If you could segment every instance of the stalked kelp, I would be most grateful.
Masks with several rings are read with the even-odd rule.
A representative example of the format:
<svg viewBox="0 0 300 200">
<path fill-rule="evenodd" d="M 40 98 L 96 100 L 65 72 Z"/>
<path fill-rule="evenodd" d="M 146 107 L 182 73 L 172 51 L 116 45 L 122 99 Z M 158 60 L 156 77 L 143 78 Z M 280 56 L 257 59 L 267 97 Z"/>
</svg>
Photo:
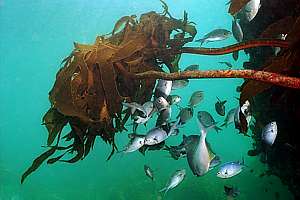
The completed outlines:
<svg viewBox="0 0 300 200">
<path fill-rule="evenodd" d="M 188 16 L 185 11 L 182 19 L 176 19 L 170 15 L 167 5 L 163 3 L 164 12 L 160 14 L 153 11 L 141 15 L 139 19 L 134 15 L 124 17 L 118 20 L 111 34 L 98 36 L 94 44 L 84 44 L 74 43 L 74 49 L 70 55 L 62 61 L 64 66 L 58 71 L 54 85 L 49 94 L 49 99 L 51 103 L 51 107 L 43 118 L 43 123 L 48 130 L 47 151 L 34 160 L 31 167 L 22 175 L 21 183 L 46 160 L 49 165 L 58 161 L 63 162 L 74 163 L 86 157 L 93 147 L 95 138 L 99 136 L 106 142 L 112 145 L 112 151 L 108 158 L 117 150 L 114 139 L 116 133 L 125 130 L 124 125 L 131 115 L 129 108 L 122 116 L 123 102 L 136 102 L 142 105 L 151 99 L 155 82 L 157 78 L 172 80 L 194 78 L 229 78 L 236 77 L 253 79 L 294 88 L 300 88 L 300 79 L 289 77 L 263 71 L 245 70 L 191 71 L 179 72 L 178 63 L 182 53 L 214 55 L 226 54 L 247 48 L 262 46 L 269 46 L 285 48 L 289 47 L 289 43 L 281 40 L 267 39 L 246 42 L 218 49 L 184 47 L 184 45 L 194 40 L 197 31 L 193 23 L 188 20 Z M 62 131 L 65 126 L 70 126 L 70 132 L 64 134 Z M 64 159 L 65 154 L 76 154 L 70 159 Z M 163 64 L 167 67 L 170 73 L 164 73 Z M 265 78 L 271 75 L 276 78 L 269 80 Z M 61 144 L 70 143 L 67 147 Z M 59 152 L 60 154 L 53 156 Z"/>
</svg>

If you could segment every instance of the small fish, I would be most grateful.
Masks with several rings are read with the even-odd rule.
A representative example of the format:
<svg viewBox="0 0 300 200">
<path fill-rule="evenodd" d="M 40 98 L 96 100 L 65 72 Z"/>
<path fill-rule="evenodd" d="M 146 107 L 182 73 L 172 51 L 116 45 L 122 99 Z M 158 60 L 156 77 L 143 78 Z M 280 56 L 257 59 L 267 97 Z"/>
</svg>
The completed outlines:
<svg viewBox="0 0 300 200">
<path fill-rule="evenodd" d="M 232 33 L 229 31 L 225 29 L 216 29 L 212 31 L 207 34 L 201 39 L 196 40 L 195 42 L 199 42 L 201 43 L 200 47 L 203 43 L 207 42 L 211 42 L 224 40 L 230 37 Z"/>
<path fill-rule="evenodd" d="M 128 153 L 133 152 L 137 150 L 142 147 L 145 143 L 145 135 L 130 134 L 129 137 L 131 138 L 129 142 L 126 146 L 124 150 L 120 152 Z"/>
<path fill-rule="evenodd" d="M 279 34 L 277 37 L 277 39 L 285 40 L 287 35 L 288 34 Z M 281 50 L 281 48 L 279 47 L 274 47 L 273 50 L 274 48 L 274 53 L 276 57 Z"/>
<path fill-rule="evenodd" d="M 191 65 L 185 68 L 184 71 L 192 71 L 199 70 L 199 65 L 195 64 Z"/>
<path fill-rule="evenodd" d="M 168 109 L 170 106 L 168 102 L 165 98 L 161 96 L 162 97 L 160 97 L 156 99 L 155 98 L 154 105 L 155 107 L 158 112 L 160 112 L 165 109 Z"/>
<path fill-rule="evenodd" d="M 144 171 L 147 177 L 148 176 L 153 182 L 154 178 L 153 171 L 148 165 L 144 165 Z"/>
<path fill-rule="evenodd" d="M 159 115 L 156 121 L 156 125 L 155 126 L 157 127 L 165 125 L 170 121 L 172 112 L 171 107 L 164 109 L 160 111 Z"/>
<path fill-rule="evenodd" d="M 217 173 L 217 177 L 224 178 L 230 178 L 237 175 L 242 171 L 243 167 L 245 167 L 244 160 L 243 158 L 242 162 L 238 161 L 234 162 L 228 162 L 221 165 L 219 171 Z"/>
<path fill-rule="evenodd" d="M 207 130 L 203 126 L 199 120 L 199 126 L 201 130 L 201 134 L 197 142 L 193 145 L 189 145 L 187 148 L 187 159 L 189 166 L 195 176 L 202 176 L 206 174 L 209 170 L 211 161 L 214 159 L 215 155 L 211 150 L 206 140 Z"/>
<path fill-rule="evenodd" d="M 227 197 L 236 198 L 240 193 L 239 189 L 236 187 L 230 186 L 226 186 L 225 184 L 224 189 L 224 193 L 225 193 Z"/>
<path fill-rule="evenodd" d="M 233 67 L 231 63 L 229 62 L 219 62 L 220 64 L 224 64 L 230 69 Z"/>
<path fill-rule="evenodd" d="M 236 61 L 238 60 L 239 55 L 239 51 L 234 51 L 232 54 L 233 59 Z"/>
<path fill-rule="evenodd" d="M 237 41 L 238 42 L 242 42 L 243 40 L 243 32 L 241 27 L 237 19 L 234 19 L 232 22 L 232 32 L 234 37 Z"/>
<path fill-rule="evenodd" d="M 222 116 L 226 115 L 225 114 L 225 104 L 227 101 L 228 100 L 222 101 L 217 97 L 217 101 L 218 100 L 215 104 L 215 109 L 218 114 Z"/>
<path fill-rule="evenodd" d="M 182 99 L 179 95 L 169 95 L 167 98 L 168 103 L 171 105 L 176 105 L 180 103 Z"/>
<path fill-rule="evenodd" d="M 179 118 L 179 124 L 182 125 L 186 123 L 188 121 L 193 117 L 193 112 L 194 114 L 193 108 L 187 107 L 186 108 L 182 108 L 179 113 L 177 117 L 178 120 Z"/>
<path fill-rule="evenodd" d="M 156 86 L 155 90 L 154 95 L 156 98 L 162 97 L 166 99 L 170 94 L 171 93 L 172 85 L 172 81 L 167 80 L 159 79 Z"/>
<path fill-rule="evenodd" d="M 172 83 L 172 90 L 181 89 L 188 86 L 189 82 L 189 80 L 187 79 L 182 79 L 180 80 L 174 80 Z"/>
<path fill-rule="evenodd" d="M 133 24 L 137 23 L 135 22 L 135 18 L 138 16 L 134 15 L 130 15 L 132 16 L 124 16 L 117 21 L 115 25 L 111 34 L 114 35 L 121 27 L 122 26 L 125 24 L 129 23 L 133 25 Z"/>
<path fill-rule="evenodd" d="M 206 111 L 199 111 L 197 115 L 197 117 L 199 121 L 203 126 L 205 129 L 209 129 L 212 128 L 216 130 L 216 132 L 218 132 L 223 129 L 216 126 L 217 123 L 215 121 L 211 115 L 211 114 Z"/>
<path fill-rule="evenodd" d="M 273 122 L 271 122 L 265 126 L 262 130 L 262 135 L 261 133 L 262 140 L 264 143 L 265 144 L 269 146 L 272 146 L 276 138 L 277 134 L 277 125 L 275 121 Z"/>
<path fill-rule="evenodd" d="M 164 196 L 170 189 L 172 189 L 179 185 L 183 180 L 184 179 L 186 174 L 186 170 L 185 169 L 181 169 L 176 171 L 175 172 L 170 178 L 165 187 L 158 192 L 164 192 Z"/>
<path fill-rule="evenodd" d="M 191 96 L 189 100 L 189 105 L 190 107 L 194 107 L 196 106 L 203 100 L 204 96 L 204 92 L 202 91 L 195 91 Z"/>
<path fill-rule="evenodd" d="M 252 21 L 257 14 L 261 6 L 260 0 L 250 0 L 241 10 L 240 12 L 243 16 L 248 22 Z"/>
<path fill-rule="evenodd" d="M 122 102 L 122 105 L 127 107 L 131 109 L 131 114 L 134 114 L 136 110 L 140 111 L 142 116 L 143 117 L 147 117 L 147 113 L 144 107 L 141 105 L 135 102 L 125 103 L 127 102 Z"/>
<path fill-rule="evenodd" d="M 224 122 L 221 126 L 221 127 L 225 126 L 226 127 L 230 124 L 234 122 L 234 116 L 237 108 L 232 108 L 234 109 L 229 110 L 225 118 Z"/>
</svg>

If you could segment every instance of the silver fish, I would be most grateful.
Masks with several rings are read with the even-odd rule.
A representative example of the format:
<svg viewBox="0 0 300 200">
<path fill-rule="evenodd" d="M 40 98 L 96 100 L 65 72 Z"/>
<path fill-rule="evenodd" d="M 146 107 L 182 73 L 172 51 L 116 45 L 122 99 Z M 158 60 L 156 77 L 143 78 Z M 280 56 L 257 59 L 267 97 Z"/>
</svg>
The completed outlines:
<svg viewBox="0 0 300 200">
<path fill-rule="evenodd" d="M 153 171 L 149 166 L 145 165 L 144 166 L 144 171 L 147 177 L 148 176 L 153 182 L 154 178 Z"/>
<path fill-rule="evenodd" d="M 164 125 L 165 125 L 170 121 L 172 112 L 171 107 L 164 109 L 160 112 L 158 117 L 156 121 L 156 125 L 154 126 L 158 127 Z"/>
<path fill-rule="evenodd" d="M 164 192 L 164 196 L 170 189 L 172 189 L 179 185 L 183 180 L 184 179 L 186 174 L 186 170 L 185 169 L 181 169 L 176 171 L 175 172 L 170 178 L 165 187 L 158 192 Z"/>
<path fill-rule="evenodd" d="M 190 71 L 199 70 L 199 66 L 200 65 L 195 64 L 191 65 L 185 68 L 184 71 Z"/>
<path fill-rule="evenodd" d="M 222 116 L 226 115 L 225 114 L 225 103 L 228 101 L 224 100 L 226 101 L 221 101 L 217 96 L 217 102 L 215 104 L 215 109 L 218 114 Z"/>
<path fill-rule="evenodd" d="M 215 125 L 217 124 L 211 115 L 206 111 L 199 111 L 197 115 L 197 117 L 199 121 L 203 126 L 206 129 L 208 129 L 212 128 L 216 130 L 216 132 L 218 132 L 221 130 L 223 130 Z"/>
<path fill-rule="evenodd" d="M 182 98 L 178 95 L 169 95 L 167 99 L 168 103 L 171 105 L 176 105 L 180 103 Z"/>
<path fill-rule="evenodd" d="M 225 29 L 216 29 L 212 31 L 205 35 L 204 36 L 204 37 L 195 41 L 195 42 L 199 42 L 201 43 L 200 47 L 203 43 L 207 42 L 211 42 L 224 40 L 230 37 L 232 33 L 229 31 Z"/>
<path fill-rule="evenodd" d="M 156 99 L 155 98 L 154 105 L 155 107 L 158 112 L 160 112 L 165 109 L 169 108 L 170 106 L 168 102 L 165 98 L 161 96 L 162 97 L 160 97 Z"/>
<path fill-rule="evenodd" d="M 170 95 L 172 86 L 172 81 L 167 80 L 159 79 L 156 86 L 154 94 L 154 96 L 158 98 L 158 97 L 162 97 L 166 98 Z"/>
<path fill-rule="evenodd" d="M 145 137 L 145 144 L 148 145 L 155 145 L 160 143 L 167 139 L 169 136 L 167 132 L 161 128 L 160 127 L 156 127 L 148 131 Z"/>
<path fill-rule="evenodd" d="M 184 88 L 184 87 L 188 86 L 189 82 L 189 80 L 187 79 L 183 79 L 179 80 L 174 80 L 172 83 L 172 90 Z"/>
<path fill-rule="evenodd" d="M 215 155 L 209 148 L 209 144 L 208 146 L 206 140 L 207 131 L 203 126 L 199 120 L 198 123 L 201 130 L 201 134 L 199 138 L 197 143 L 194 145 L 189 145 L 187 148 L 187 159 L 189 166 L 191 169 L 194 175 L 198 176 L 202 176 L 206 174 L 209 170 L 211 161 L 214 159 Z"/>
<path fill-rule="evenodd" d="M 262 130 L 262 135 L 261 133 L 262 140 L 264 143 L 265 144 L 269 146 L 272 146 L 276 138 L 277 134 L 277 125 L 275 121 L 274 121 L 272 122 L 271 122 L 265 126 Z"/>
<path fill-rule="evenodd" d="M 186 123 L 188 121 L 193 117 L 193 108 L 187 107 L 186 108 L 182 108 L 179 113 L 177 117 L 178 120 L 179 118 L 179 124 L 182 125 Z"/>
<path fill-rule="evenodd" d="M 146 101 L 143 105 L 143 107 L 146 112 L 146 117 L 142 117 L 138 115 L 137 114 L 134 118 L 134 123 L 139 124 L 144 124 L 151 118 L 154 111 L 154 106 L 153 102 L 149 101 L 147 103 Z"/>
<path fill-rule="evenodd" d="M 143 106 L 135 102 L 125 103 L 127 102 L 122 102 L 122 105 L 127 107 L 131 109 L 131 114 L 135 114 L 133 113 L 137 110 L 141 112 L 142 116 L 142 117 L 146 117 L 147 115 L 147 113 Z"/>
<path fill-rule="evenodd" d="M 194 107 L 196 106 L 203 100 L 204 96 L 204 92 L 202 91 L 195 91 L 191 96 L 189 100 L 189 105 L 190 107 Z"/>
<path fill-rule="evenodd" d="M 281 50 L 281 48 L 279 47 L 274 47 L 274 53 L 276 57 Z M 279 34 L 277 38 L 278 39 L 285 40 L 287 35 L 288 34 Z"/>
<path fill-rule="evenodd" d="M 221 165 L 219 171 L 217 173 L 217 177 L 224 178 L 229 178 L 239 174 L 243 169 L 245 167 L 244 160 L 243 158 L 242 162 L 238 161 L 232 162 L 228 162 Z"/>
<path fill-rule="evenodd" d="M 234 116 L 237 109 L 238 108 L 232 108 L 234 109 L 229 110 L 225 118 L 224 122 L 221 126 L 221 127 L 225 126 L 226 127 L 230 124 L 234 122 Z"/>
<path fill-rule="evenodd" d="M 250 1 L 242 8 L 240 12 L 243 16 L 248 22 L 252 21 L 257 14 L 261 6 L 261 4 L 260 0 L 252 0 Z"/>
<path fill-rule="evenodd" d="M 242 42 L 243 40 L 243 32 L 241 27 L 237 19 L 234 19 L 232 22 L 232 32 L 234 37 L 237 41 L 238 42 Z"/>
<path fill-rule="evenodd" d="M 144 135 L 140 135 L 132 134 L 128 136 L 131 138 L 129 142 L 126 146 L 124 150 L 121 152 L 128 153 L 133 152 L 137 150 L 142 147 L 145 143 L 145 137 Z"/>
</svg>

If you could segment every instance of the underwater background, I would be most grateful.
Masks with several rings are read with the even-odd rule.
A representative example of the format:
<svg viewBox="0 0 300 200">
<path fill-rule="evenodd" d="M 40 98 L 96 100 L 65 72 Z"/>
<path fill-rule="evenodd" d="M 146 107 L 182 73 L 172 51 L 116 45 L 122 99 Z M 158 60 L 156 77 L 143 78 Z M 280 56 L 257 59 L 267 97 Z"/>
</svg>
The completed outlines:
<svg viewBox="0 0 300 200">
<path fill-rule="evenodd" d="M 214 150 L 221 157 L 222 162 L 240 160 L 244 157 L 247 166 L 242 173 L 229 179 L 221 179 L 216 176 L 216 168 L 203 177 L 194 177 L 188 166 L 186 159 L 173 160 L 166 151 L 149 151 L 144 157 L 140 152 L 135 152 L 124 155 L 116 153 L 109 162 L 105 160 L 111 151 L 111 147 L 98 138 L 93 149 L 85 159 L 75 164 L 57 163 L 52 166 L 45 164 L 29 177 L 23 185 L 19 184 L 21 175 L 32 162 L 35 157 L 44 151 L 42 147 L 47 139 L 47 129 L 41 125 L 41 118 L 49 107 L 48 92 L 52 87 L 61 62 L 73 49 L 73 42 L 88 43 L 93 43 L 97 35 L 107 33 L 111 31 L 115 22 L 122 16 L 134 14 L 139 15 L 146 12 L 153 11 L 162 12 L 161 3 L 157 0 L 92 0 L 88 1 L 78 0 L 0 0 L 0 127 L 0 200 L 86 200 L 123 200 L 162 199 L 158 190 L 164 187 L 171 174 L 177 169 L 186 168 L 187 176 L 179 186 L 169 192 L 164 198 L 177 200 L 190 199 L 226 199 L 223 189 L 224 185 L 232 185 L 239 188 L 241 194 L 235 199 L 293 199 L 286 186 L 281 183 L 280 179 L 274 176 L 259 177 L 268 168 L 255 157 L 250 157 L 246 155 L 252 143 L 252 139 L 239 134 L 232 124 L 225 128 L 218 134 L 213 131 L 208 133 L 208 139 Z M 227 13 L 227 0 L 205 1 L 201 0 L 168 0 L 167 4 L 172 15 L 177 18 L 181 18 L 185 9 L 189 15 L 189 19 L 197 24 L 197 39 L 215 28 L 224 28 L 231 30 L 232 17 Z M 217 96 L 221 99 L 227 99 L 226 112 L 238 105 L 236 87 L 242 83 L 243 79 L 204 79 L 202 80 L 190 80 L 189 87 L 171 92 L 184 98 L 180 105 L 185 106 L 188 102 L 188 97 L 196 90 L 204 91 L 204 99 L 195 111 L 204 110 L 210 112 L 220 125 L 224 119 L 216 114 L 214 106 Z M 238 62 L 233 60 L 231 55 L 211 56 L 183 55 L 179 65 L 183 68 L 191 64 L 199 64 L 201 70 L 210 69 L 224 69 L 225 67 L 217 62 L 224 61 L 230 61 L 234 65 L 233 69 L 241 68 L 242 62 L 248 59 L 247 55 L 241 53 Z M 180 135 L 167 139 L 167 144 L 176 145 L 180 143 L 183 135 L 198 134 L 199 132 L 195 117 L 180 129 Z M 116 134 L 116 144 L 120 149 L 128 143 L 127 132 Z M 232 36 L 229 40 L 206 44 L 205 47 L 222 47 L 236 42 Z M 151 181 L 144 173 L 143 168 L 145 163 L 155 170 L 155 181 Z M 152 119 L 145 129 L 142 125 L 138 129 L 138 133 L 144 133 L 154 126 L 156 120 Z M 179 111 L 175 108 L 172 110 L 174 119 Z"/>
</svg>

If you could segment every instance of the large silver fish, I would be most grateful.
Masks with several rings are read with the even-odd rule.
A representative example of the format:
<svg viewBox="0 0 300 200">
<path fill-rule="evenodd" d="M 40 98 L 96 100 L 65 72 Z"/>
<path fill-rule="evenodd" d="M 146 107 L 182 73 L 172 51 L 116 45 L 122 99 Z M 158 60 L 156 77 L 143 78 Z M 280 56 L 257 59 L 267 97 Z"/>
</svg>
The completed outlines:
<svg viewBox="0 0 300 200">
<path fill-rule="evenodd" d="M 201 44 L 201 45 L 206 42 L 211 42 L 224 40 L 230 37 L 232 33 L 229 31 L 225 29 L 216 29 L 212 31 L 205 35 L 204 36 L 203 38 L 196 40 L 194 41 L 196 42 L 200 42 Z"/>
<path fill-rule="evenodd" d="M 187 148 L 187 158 L 189 166 L 191 169 L 194 175 L 198 176 L 202 176 L 206 174 L 209 170 L 211 161 L 214 159 L 215 155 L 211 150 L 209 146 L 206 141 L 207 131 L 207 130 L 199 120 L 198 123 L 201 130 L 201 134 L 198 141 L 195 145 L 189 145 Z"/>
<path fill-rule="evenodd" d="M 185 169 L 182 169 L 178 170 L 172 175 L 164 188 L 159 191 L 160 192 L 164 192 L 164 195 L 171 189 L 175 188 L 177 186 L 182 182 L 185 177 L 186 173 L 186 170 Z"/>
<path fill-rule="evenodd" d="M 154 96 L 158 98 L 158 97 L 162 97 L 166 98 L 170 95 L 172 86 L 172 81 L 167 80 L 159 79 L 156 86 L 154 94 Z"/>
<path fill-rule="evenodd" d="M 128 153 L 133 152 L 137 150 L 143 146 L 145 141 L 145 135 L 130 134 L 129 137 L 131 138 L 129 142 L 126 146 L 124 150 L 120 152 Z"/>
<path fill-rule="evenodd" d="M 149 101 L 143 104 L 143 107 L 146 112 L 146 117 L 143 117 L 138 115 L 134 116 L 134 123 L 139 124 L 143 124 L 147 123 L 150 118 L 151 118 L 153 113 L 154 113 L 154 106 L 153 102 Z"/>
<path fill-rule="evenodd" d="M 157 116 L 156 124 L 155 126 L 157 127 L 168 124 L 171 118 L 172 112 L 172 111 L 171 107 L 168 107 L 168 108 L 161 110 L 158 117 Z"/>
<path fill-rule="evenodd" d="M 169 108 L 170 106 L 168 102 L 165 98 L 161 96 L 162 97 L 160 97 L 156 99 L 155 98 L 154 105 L 155 107 L 158 112 L 160 112 L 165 109 Z"/>
<path fill-rule="evenodd" d="M 269 146 L 272 146 L 276 138 L 277 134 L 277 125 L 275 121 L 273 122 L 271 122 L 265 126 L 262 130 L 262 134 L 261 135 L 263 143 Z"/>
</svg>

